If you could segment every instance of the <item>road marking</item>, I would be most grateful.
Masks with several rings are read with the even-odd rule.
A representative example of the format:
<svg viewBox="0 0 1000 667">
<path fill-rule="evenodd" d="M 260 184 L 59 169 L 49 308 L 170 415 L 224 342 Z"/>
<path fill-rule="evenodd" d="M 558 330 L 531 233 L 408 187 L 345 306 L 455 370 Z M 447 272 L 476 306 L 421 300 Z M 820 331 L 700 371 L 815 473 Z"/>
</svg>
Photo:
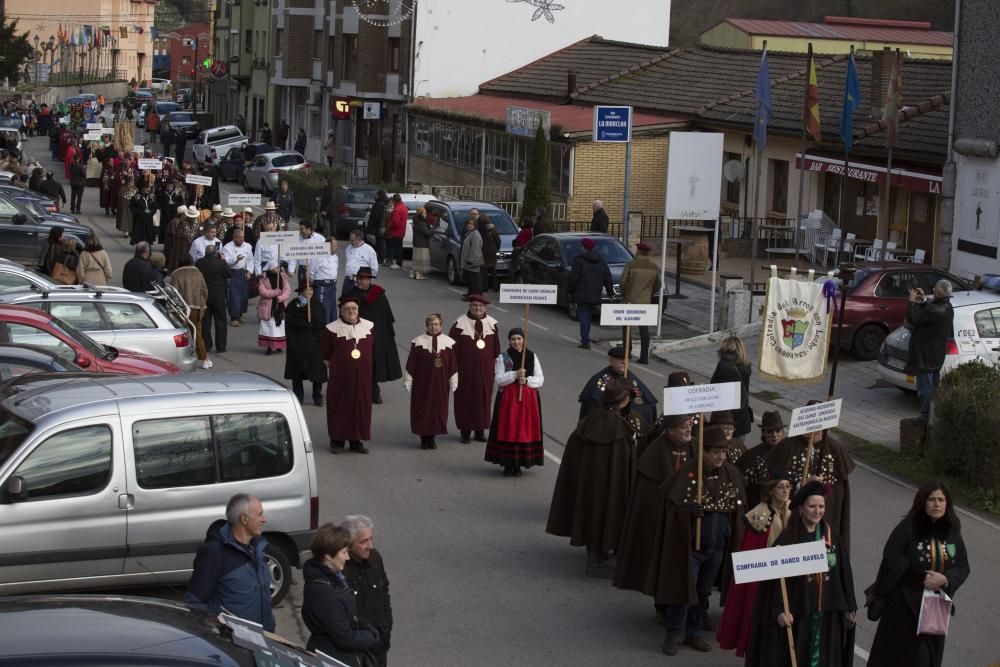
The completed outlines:
<svg viewBox="0 0 1000 667">
<path fill-rule="evenodd" d="M 573 338 L 560 333 L 559 336 L 560 337 L 568 341 L 573 342 L 577 342 L 577 340 Z"/>
<path fill-rule="evenodd" d="M 509 311 L 499 306 L 494 305 L 490 306 L 495 309 L 504 313 L 508 313 Z"/>
<path fill-rule="evenodd" d="M 855 654 L 865 662 L 867 663 L 870 656 L 869 652 L 856 645 L 855 644 L 854 650 Z"/>
<path fill-rule="evenodd" d="M 537 323 L 533 321 L 529 320 L 528 323 L 529 321 L 530 326 L 536 328 L 540 329 L 544 331 L 549 331 L 549 328 L 543 325 Z"/>
<path fill-rule="evenodd" d="M 548 451 L 549 450 L 544 450 L 545 457 L 553 461 L 557 464 L 561 464 L 561 459 Z"/>
<path fill-rule="evenodd" d="M 455 293 L 462 295 L 464 295 L 464 291 L 460 289 L 455 287 L 450 287 L 449 285 L 448 289 L 449 289 Z"/>
</svg>

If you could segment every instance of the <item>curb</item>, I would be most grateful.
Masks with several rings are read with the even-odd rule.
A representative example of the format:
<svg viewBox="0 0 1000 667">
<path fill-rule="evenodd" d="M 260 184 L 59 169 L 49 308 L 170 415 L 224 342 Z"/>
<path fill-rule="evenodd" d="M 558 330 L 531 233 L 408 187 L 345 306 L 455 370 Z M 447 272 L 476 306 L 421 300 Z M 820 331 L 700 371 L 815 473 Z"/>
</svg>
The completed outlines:
<svg viewBox="0 0 1000 667">
<path fill-rule="evenodd" d="M 761 324 L 757 322 L 730 329 L 718 331 L 686 339 L 664 342 L 651 346 L 651 353 L 664 361 L 669 361 L 665 355 L 674 352 L 678 352 L 703 347 L 718 343 L 731 336 L 743 337 L 759 332 Z"/>
</svg>

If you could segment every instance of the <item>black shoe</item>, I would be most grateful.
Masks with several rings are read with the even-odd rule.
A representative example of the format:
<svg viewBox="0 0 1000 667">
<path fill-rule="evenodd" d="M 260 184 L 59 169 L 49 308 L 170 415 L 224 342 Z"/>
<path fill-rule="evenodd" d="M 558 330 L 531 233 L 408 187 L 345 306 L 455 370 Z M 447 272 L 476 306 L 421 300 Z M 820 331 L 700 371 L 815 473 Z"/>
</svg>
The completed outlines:
<svg viewBox="0 0 1000 667">
<path fill-rule="evenodd" d="M 503 476 L 505 477 L 509 477 L 513 476 L 513 472 L 510 466 L 505 466 L 503 469 Z"/>
<path fill-rule="evenodd" d="M 514 466 L 513 469 L 513 476 L 517 477 L 521 477 L 522 475 L 522 468 L 519 466 Z"/>
<path fill-rule="evenodd" d="M 272 349 L 270 348 L 266 348 L 265 353 L 266 356 L 270 356 L 272 353 Z"/>
<path fill-rule="evenodd" d="M 462 431 L 460 437 L 460 443 L 467 444 L 471 442 L 470 431 Z"/>
<path fill-rule="evenodd" d="M 374 395 L 372 398 L 372 403 L 375 404 L 383 404 L 383 401 L 380 395 Z"/>
<path fill-rule="evenodd" d="M 578 348 L 583 349 L 591 349 L 590 343 L 588 342 L 581 342 L 578 346 Z"/>
<path fill-rule="evenodd" d="M 321 395 L 313 395 L 313 401 L 314 405 L 318 407 L 323 405 L 323 396 Z"/>
<path fill-rule="evenodd" d="M 282 350 L 277 348 L 273 350 L 274 355 L 275 354 L 279 354 L 283 351 Z"/>
<path fill-rule="evenodd" d="M 420 448 L 421 450 L 425 450 L 429 449 L 429 445 L 426 441 L 422 440 L 420 444 Z"/>
<path fill-rule="evenodd" d="M 474 439 L 478 442 L 484 443 L 488 442 L 484 431 L 478 429 L 475 433 Z"/>
<path fill-rule="evenodd" d="M 439 447 L 438 446 L 435 440 L 432 438 L 428 446 L 429 449 L 435 450 Z"/>
<path fill-rule="evenodd" d="M 361 441 L 351 441 L 350 446 L 350 451 L 361 454 L 369 454 L 369 449 L 365 447 Z"/>
<path fill-rule="evenodd" d="M 345 442 L 341 441 L 330 440 L 330 447 L 331 453 L 337 455 L 341 454 L 344 448 Z"/>
<path fill-rule="evenodd" d="M 216 353 L 219 354 L 226 353 L 227 350 L 224 348 L 222 349 L 216 349 Z"/>
<path fill-rule="evenodd" d="M 640 356 L 638 360 L 637 359 L 637 363 L 644 365 L 648 365 L 649 361 L 648 357 Z"/>
<path fill-rule="evenodd" d="M 372 398 L 373 404 L 383 404 L 380 388 L 377 383 L 373 383 Z"/>
</svg>

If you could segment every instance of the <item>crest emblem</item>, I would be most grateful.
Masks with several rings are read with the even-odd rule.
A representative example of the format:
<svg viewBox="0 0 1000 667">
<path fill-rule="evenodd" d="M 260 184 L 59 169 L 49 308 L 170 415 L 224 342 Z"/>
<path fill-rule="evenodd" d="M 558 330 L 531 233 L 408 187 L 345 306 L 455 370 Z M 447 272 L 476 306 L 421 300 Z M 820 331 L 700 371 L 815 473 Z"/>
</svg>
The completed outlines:
<svg viewBox="0 0 1000 667">
<path fill-rule="evenodd" d="M 806 311 L 801 308 L 792 308 L 785 311 L 789 319 L 781 319 L 782 331 L 782 341 L 789 350 L 794 350 L 804 343 L 809 325 L 809 321 Z"/>
</svg>

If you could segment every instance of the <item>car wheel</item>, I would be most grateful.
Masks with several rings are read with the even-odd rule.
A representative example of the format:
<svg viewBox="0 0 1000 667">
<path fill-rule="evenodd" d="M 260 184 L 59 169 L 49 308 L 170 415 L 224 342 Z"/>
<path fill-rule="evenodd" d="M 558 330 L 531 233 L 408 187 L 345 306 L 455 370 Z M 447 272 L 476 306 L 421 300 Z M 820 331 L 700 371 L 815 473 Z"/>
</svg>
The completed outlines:
<svg viewBox="0 0 1000 667">
<path fill-rule="evenodd" d="M 289 558 L 280 547 L 273 543 L 268 543 L 264 551 L 266 565 L 271 577 L 270 590 L 272 606 L 279 604 L 287 594 L 292 582 L 292 568 Z"/>
<path fill-rule="evenodd" d="M 239 180 L 242 187 L 244 191 L 248 193 L 252 191 L 245 177 L 245 174 L 241 174 Z"/>
<path fill-rule="evenodd" d="M 453 285 L 461 285 L 461 277 L 457 267 L 457 265 L 453 257 L 449 256 L 447 260 L 446 268 L 448 281 Z"/>
<path fill-rule="evenodd" d="M 852 341 L 852 351 L 857 358 L 868 361 L 876 359 L 886 336 L 885 330 L 880 326 L 876 324 L 867 324 L 858 329 L 855 334 Z"/>
<path fill-rule="evenodd" d="M 579 307 L 577 303 L 573 301 L 568 301 L 567 308 L 569 316 L 573 321 L 579 321 Z"/>
</svg>

